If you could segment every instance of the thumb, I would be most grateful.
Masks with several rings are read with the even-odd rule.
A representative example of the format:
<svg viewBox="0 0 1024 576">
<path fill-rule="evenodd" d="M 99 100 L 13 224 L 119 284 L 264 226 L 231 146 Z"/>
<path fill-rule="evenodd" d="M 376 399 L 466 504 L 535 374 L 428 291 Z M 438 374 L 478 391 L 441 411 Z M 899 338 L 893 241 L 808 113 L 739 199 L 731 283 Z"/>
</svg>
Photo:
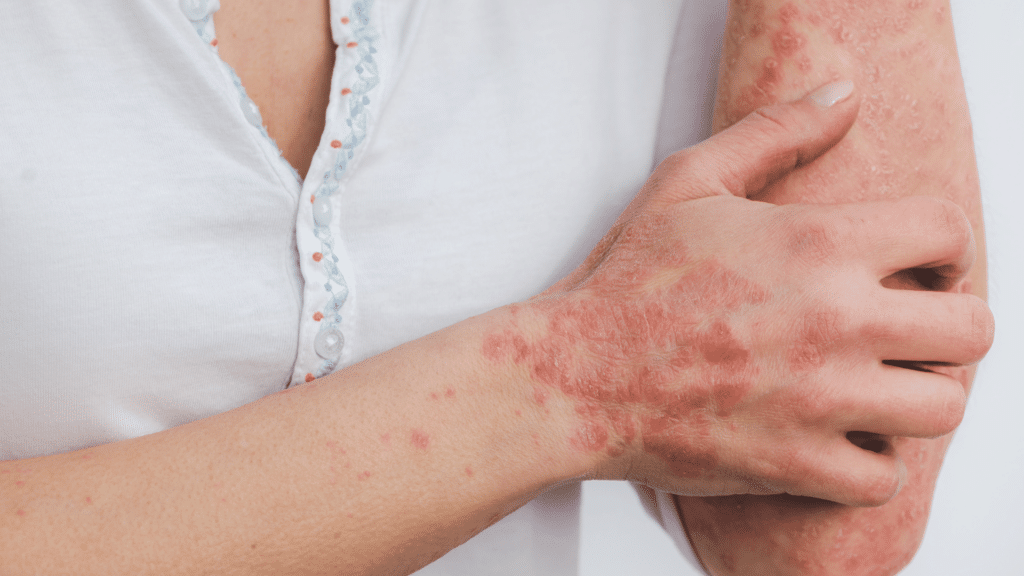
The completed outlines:
<svg viewBox="0 0 1024 576">
<path fill-rule="evenodd" d="M 842 139 L 854 123 L 860 105 L 852 81 L 844 80 L 820 87 L 798 101 L 767 106 L 754 111 L 732 126 L 699 144 L 678 153 L 665 162 L 673 175 L 661 175 L 673 184 L 662 188 L 671 200 L 681 201 L 720 194 L 744 197 L 752 196 L 769 184 L 797 168 L 813 161 Z"/>
</svg>

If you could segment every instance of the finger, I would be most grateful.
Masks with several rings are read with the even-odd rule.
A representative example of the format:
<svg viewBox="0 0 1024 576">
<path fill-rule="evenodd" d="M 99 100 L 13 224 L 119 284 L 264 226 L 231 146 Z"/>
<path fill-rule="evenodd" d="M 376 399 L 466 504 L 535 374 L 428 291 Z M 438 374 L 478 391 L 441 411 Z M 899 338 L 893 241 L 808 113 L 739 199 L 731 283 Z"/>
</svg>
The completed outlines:
<svg viewBox="0 0 1024 576">
<path fill-rule="evenodd" d="M 749 197 L 789 172 L 814 160 L 843 138 L 856 118 L 859 103 L 852 81 L 843 81 L 821 87 L 799 101 L 763 107 L 748 115 L 739 122 L 698 145 L 669 157 L 658 170 L 672 185 L 664 187 L 665 193 L 675 202 L 721 194 Z"/>
<path fill-rule="evenodd" d="M 971 294 L 958 294 L 941 292 L 890 290 L 878 287 L 875 298 L 867 299 L 867 320 L 859 332 L 857 341 L 866 343 L 878 359 L 887 360 L 945 363 L 956 365 L 966 365 L 979 362 L 992 346 L 995 328 L 993 315 L 987 304 L 980 298 Z"/>
<path fill-rule="evenodd" d="M 847 205 L 852 218 L 859 216 L 872 219 L 877 225 L 864 228 L 864 254 L 869 258 L 873 271 L 882 279 L 902 270 L 913 269 L 927 269 L 939 282 L 938 288 L 947 289 L 966 276 L 975 261 L 976 249 L 972 227 L 965 213 L 955 203 L 942 199 L 924 196 L 914 196 L 895 201 L 867 203 L 861 206 Z M 921 284 L 930 285 L 922 279 Z"/>
<path fill-rule="evenodd" d="M 847 382 L 843 403 L 830 423 L 841 433 L 853 431 L 866 432 L 886 436 L 933 438 L 952 432 L 962 420 L 966 406 L 966 393 L 961 383 L 947 375 L 908 369 L 879 363 L 854 381 Z"/>
<path fill-rule="evenodd" d="M 899 492 L 907 477 L 906 466 L 891 444 L 887 443 L 879 453 L 857 447 L 843 435 L 837 435 L 820 450 L 789 492 L 796 495 L 815 497 L 853 506 L 878 506 L 887 502 Z"/>
</svg>

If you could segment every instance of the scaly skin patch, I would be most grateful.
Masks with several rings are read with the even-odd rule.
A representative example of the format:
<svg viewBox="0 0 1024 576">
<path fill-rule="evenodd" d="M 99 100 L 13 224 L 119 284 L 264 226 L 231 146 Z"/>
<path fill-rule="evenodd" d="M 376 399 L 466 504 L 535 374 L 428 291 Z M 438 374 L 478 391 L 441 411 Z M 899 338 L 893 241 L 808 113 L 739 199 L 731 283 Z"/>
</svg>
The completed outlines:
<svg viewBox="0 0 1024 576">
<path fill-rule="evenodd" d="M 906 0 L 902 2 L 849 0 L 817 0 L 812 3 L 795 1 L 784 3 L 733 1 L 719 77 L 719 100 L 713 121 L 717 132 L 761 106 L 797 99 L 816 87 L 837 79 L 852 78 L 862 95 L 858 119 L 848 138 L 815 163 L 813 170 L 799 170 L 755 199 L 776 203 L 801 202 L 835 203 L 900 197 L 916 189 L 957 202 L 968 212 L 975 227 L 980 228 L 980 210 L 976 210 L 977 174 L 973 164 L 970 126 L 955 49 L 933 41 L 949 27 L 949 14 L 944 2 L 932 0 Z M 800 189 L 799 198 L 788 191 Z"/>
<path fill-rule="evenodd" d="M 773 573 L 818 576 L 838 574 L 893 574 L 908 562 L 922 537 L 941 452 L 932 450 L 927 440 L 895 439 L 895 446 L 907 461 L 911 476 L 908 483 L 913 489 L 901 491 L 887 506 L 900 511 L 893 515 L 884 508 L 864 509 L 847 507 L 816 499 L 788 496 L 738 496 L 686 499 L 685 520 L 687 530 L 698 547 L 706 551 L 700 555 L 714 574 L 737 574 L 760 573 L 768 565 Z"/>
<path fill-rule="evenodd" d="M 979 264 L 958 290 L 984 294 L 984 241 L 970 124 L 946 1 L 939 0 L 820 0 L 810 1 L 732 0 L 723 50 L 714 127 L 719 132 L 760 106 L 794 100 L 821 85 L 839 79 L 853 79 L 861 99 L 858 120 L 846 138 L 820 159 L 777 182 L 755 199 L 778 204 L 855 202 L 927 193 L 959 204 L 969 216 L 978 242 Z M 679 498 L 680 509 L 696 550 L 712 574 L 841 574 L 845 576 L 894 574 L 908 562 L 922 537 L 937 474 L 949 436 L 935 440 L 888 439 L 907 464 L 909 479 L 900 494 L 879 509 L 850 508 L 818 500 L 788 497 L 739 496 L 719 498 Z M 793 370 L 813 370 L 821 365 L 835 333 L 828 312 L 811 316 L 797 329 L 798 345 L 789 351 L 788 361 Z M 801 257 L 829 254 L 828 237 L 812 233 L 793 240 L 790 251 Z M 972 371 L 964 368 L 932 367 L 959 380 L 968 390 Z"/>
<path fill-rule="evenodd" d="M 543 330 L 530 330 L 514 316 L 506 330 L 488 335 L 481 346 L 485 357 L 499 363 L 510 362 L 523 366 L 537 385 L 532 395 L 538 409 L 544 409 L 551 394 L 559 394 L 571 400 L 580 421 L 568 442 L 577 449 L 617 455 L 639 438 L 647 452 L 663 459 L 668 469 L 679 478 L 697 478 L 708 474 L 718 461 L 713 431 L 747 395 L 755 375 L 749 343 L 734 317 L 749 307 L 766 304 L 770 293 L 713 260 L 691 262 L 676 257 L 677 273 L 672 275 L 641 264 L 651 256 L 634 253 L 635 240 L 627 233 L 618 240 L 624 243 L 608 256 L 600 274 L 586 282 L 586 287 L 560 298 L 534 300 Z M 672 253 L 686 254 L 678 245 Z"/>
</svg>

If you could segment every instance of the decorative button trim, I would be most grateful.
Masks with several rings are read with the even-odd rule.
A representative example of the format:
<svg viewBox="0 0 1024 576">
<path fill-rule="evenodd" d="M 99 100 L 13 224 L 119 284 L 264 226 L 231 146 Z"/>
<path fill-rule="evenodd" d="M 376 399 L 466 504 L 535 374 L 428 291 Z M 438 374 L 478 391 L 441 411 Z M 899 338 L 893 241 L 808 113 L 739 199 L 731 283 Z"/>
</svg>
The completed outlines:
<svg viewBox="0 0 1024 576">
<path fill-rule="evenodd" d="M 189 20 L 196 22 L 204 19 L 210 15 L 211 11 L 210 0 L 180 0 L 179 7 Z"/>
<path fill-rule="evenodd" d="M 331 222 L 333 214 L 333 210 L 328 196 L 318 196 L 313 203 L 312 209 L 314 220 L 317 226 L 328 227 Z"/>
<path fill-rule="evenodd" d="M 244 93 L 240 93 L 239 104 L 245 118 L 250 124 L 257 128 L 263 128 L 263 123 L 262 118 L 257 105 Z"/>
<path fill-rule="evenodd" d="M 329 360 L 336 361 L 340 355 L 342 349 L 344 345 L 344 337 L 340 330 L 334 326 L 325 330 L 320 331 L 314 340 L 314 348 L 317 354 L 323 358 Z"/>
<path fill-rule="evenodd" d="M 356 76 L 355 80 L 342 91 L 342 95 L 356 95 L 340 104 L 349 108 L 345 124 L 349 130 L 345 136 L 331 141 L 331 147 L 335 152 L 333 164 L 323 177 L 323 181 L 315 192 L 311 208 L 314 222 L 314 235 L 321 241 L 320 264 L 328 279 L 323 288 L 331 296 L 319 314 L 322 314 L 320 329 L 313 342 L 315 352 L 324 360 L 314 373 L 318 378 L 336 369 L 345 341 L 340 327 L 342 319 L 340 311 L 348 296 L 348 285 L 338 266 L 339 259 L 335 252 L 335 240 L 330 227 L 333 217 L 331 197 L 338 189 L 357 150 L 366 139 L 369 116 L 366 106 L 370 103 L 369 95 L 380 82 L 378 67 L 375 57 L 379 33 L 371 24 L 370 14 L 375 0 L 356 0 L 351 6 L 348 15 L 342 19 L 342 24 L 350 24 L 351 39 L 344 45 L 353 51 L 357 58 L 352 69 Z"/>
</svg>

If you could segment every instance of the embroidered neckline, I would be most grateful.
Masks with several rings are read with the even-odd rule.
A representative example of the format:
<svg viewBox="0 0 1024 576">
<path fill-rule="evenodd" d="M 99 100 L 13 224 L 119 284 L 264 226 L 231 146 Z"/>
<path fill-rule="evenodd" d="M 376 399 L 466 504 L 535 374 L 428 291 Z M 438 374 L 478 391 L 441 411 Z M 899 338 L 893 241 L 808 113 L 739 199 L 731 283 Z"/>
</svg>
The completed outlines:
<svg viewBox="0 0 1024 576">
<path fill-rule="evenodd" d="M 312 202 L 315 235 L 321 242 L 322 265 L 327 278 L 324 289 L 330 295 L 328 301 L 321 311 L 323 316 L 319 332 L 314 340 L 314 349 L 323 360 L 313 376 L 317 378 L 332 372 L 337 366 L 344 340 L 340 327 L 342 320 L 340 310 L 349 295 L 348 285 L 337 264 L 339 259 L 335 252 L 335 242 L 331 227 L 333 212 L 330 199 L 339 188 L 357 149 L 367 139 L 369 93 L 380 84 L 378 65 L 375 56 L 379 33 L 371 25 L 370 13 L 375 0 L 357 0 L 351 6 L 345 23 L 351 32 L 351 40 L 344 46 L 355 51 L 354 82 L 340 91 L 349 110 L 345 123 L 349 131 L 342 139 L 331 141 L 331 146 L 336 150 L 332 167 L 324 174 L 323 181 L 313 195 Z"/>
<path fill-rule="evenodd" d="M 335 151 L 332 166 L 324 173 L 322 181 L 310 198 L 313 221 L 313 233 L 322 246 L 314 258 L 321 266 L 327 280 L 323 286 L 328 295 L 327 304 L 314 316 L 321 325 L 313 342 L 314 351 L 322 360 L 316 371 L 306 374 L 306 381 L 325 376 L 337 368 L 345 340 L 341 329 L 342 317 L 340 311 L 349 296 L 348 284 L 338 265 L 332 224 L 334 220 L 332 197 L 339 189 L 358 148 L 366 141 L 368 130 L 370 94 L 380 83 L 379 69 L 375 56 L 380 34 L 371 24 L 370 14 L 375 0 L 356 0 L 351 5 L 347 16 L 341 18 L 349 33 L 345 48 L 356 55 L 351 71 L 340 76 L 353 78 L 351 83 L 339 91 L 348 112 L 345 122 L 348 132 L 342 138 L 331 140 L 330 145 Z M 204 6 L 199 6 L 204 0 L 181 0 L 182 9 L 201 39 L 216 53 L 217 40 L 213 28 L 212 17 L 220 2 L 210 2 Z M 303 180 L 291 164 L 284 160 L 280 150 L 265 128 L 257 106 L 248 96 L 240 78 L 231 66 L 218 57 L 218 61 L 228 73 L 238 92 L 243 115 L 271 144 L 299 183 Z M 199 21 L 190 19 L 201 13 L 206 13 Z"/>
<path fill-rule="evenodd" d="M 295 168 L 284 157 L 282 151 L 271 136 L 264 125 L 257 105 L 248 95 L 239 76 L 232 67 L 219 57 L 218 43 L 212 18 L 214 13 L 220 8 L 219 1 L 205 0 L 207 4 L 203 5 L 203 0 L 181 0 L 180 4 L 183 13 L 193 26 L 197 34 L 217 56 L 217 61 L 228 74 L 239 95 L 239 104 L 247 120 L 266 140 L 277 154 L 279 161 L 288 168 L 297 183 L 301 186 L 303 180 Z M 205 14 L 200 20 L 192 20 L 190 13 Z"/>
</svg>

